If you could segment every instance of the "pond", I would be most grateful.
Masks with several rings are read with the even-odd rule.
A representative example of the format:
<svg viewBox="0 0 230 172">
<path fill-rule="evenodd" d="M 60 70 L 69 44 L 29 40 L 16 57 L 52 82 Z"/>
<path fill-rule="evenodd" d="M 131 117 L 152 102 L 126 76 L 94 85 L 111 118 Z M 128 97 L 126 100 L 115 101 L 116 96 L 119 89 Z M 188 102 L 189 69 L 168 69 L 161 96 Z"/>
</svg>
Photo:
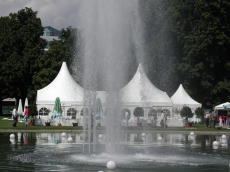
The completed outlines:
<svg viewBox="0 0 230 172">
<path fill-rule="evenodd" d="M 117 149 L 117 153 L 106 153 L 105 138 L 103 134 L 97 135 L 95 148 L 95 152 L 92 154 L 92 145 L 89 145 L 83 141 L 83 135 L 80 131 L 75 133 L 66 133 L 66 136 L 61 135 L 64 133 L 0 133 L 1 140 L 0 143 L 0 171 L 79 171 L 90 172 L 94 171 L 113 172 L 148 172 L 152 171 L 157 172 L 171 171 L 179 172 L 206 171 L 211 172 L 222 171 L 229 171 L 230 155 L 230 135 L 198 135 L 166 133 L 129 133 L 121 133 L 121 141 Z M 107 162 L 113 160 L 116 164 L 116 170 L 108 170 L 106 167 Z M 214 141 L 218 142 L 217 146 L 212 145 Z M 10 138 L 11 134 L 15 134 L 15 138 Z M 222 136 L 226 136 L 226 139 L 222 139 Z"/>
</svg>

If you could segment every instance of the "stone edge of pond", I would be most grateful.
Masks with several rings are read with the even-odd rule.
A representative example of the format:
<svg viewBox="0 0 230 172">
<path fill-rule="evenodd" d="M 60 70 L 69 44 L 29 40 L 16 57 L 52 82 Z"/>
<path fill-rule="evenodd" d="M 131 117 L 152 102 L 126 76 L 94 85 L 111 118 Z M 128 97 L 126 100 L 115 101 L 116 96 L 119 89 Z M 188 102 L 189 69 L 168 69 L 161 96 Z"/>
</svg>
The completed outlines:
<svg viewBox="0 0 230 172">
<path fill-rule="evenodd" d="M 131 133 L 135 133 L 139 134 L 140 133 L 161 133 L 178 134 L 190 134 L 192 132 L 195 134 L 201 134 L 214 135 L 219 134 L 217 135 L 224 134 L 230 134 L 230 132 L 222 131 L 215 132 L 215 131 L 164 131 L 159 130 L 153 131 L 137 130 L 133 131 L 127 130 L 122 130 L 121 132 Z M 0 129 L 0 133 L 9 133 L 22 132 L 39 133 L 59 133 L 63 132 L 72 133 L 81 133 L 84 131 L 82 130 L 26 130 L 8 129 Z M 103 130 L 97 130 L 97 132 L 102 133 L 106 132 Z"/>
</svg>

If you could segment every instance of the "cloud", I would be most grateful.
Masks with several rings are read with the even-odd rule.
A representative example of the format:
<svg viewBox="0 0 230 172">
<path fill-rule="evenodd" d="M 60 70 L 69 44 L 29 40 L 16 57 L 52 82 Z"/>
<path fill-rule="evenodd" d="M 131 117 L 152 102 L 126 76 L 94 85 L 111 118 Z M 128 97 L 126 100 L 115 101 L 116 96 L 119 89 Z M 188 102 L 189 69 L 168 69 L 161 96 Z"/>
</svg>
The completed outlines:
<svg viewBox="0 0 230 172">
<path fill-rule="evenodd" d="M 69 26 L 75 27 L 77 22 L 77 12 L 79 8 L 79 4 L 80 0 L 8 0 L 6 1 L 0 1 L 0 16 L 8 16 L 10 12 L 11 13 L 15 13 L 20 10 L 26 7 L 32 8 L 33 11 L 38 11 L 38 17 L 41 18 L 42 24 L 44 26 L 51 26 L 57 29 L 61 30 L 62 28 L 66 28 Z"/>
</svg>

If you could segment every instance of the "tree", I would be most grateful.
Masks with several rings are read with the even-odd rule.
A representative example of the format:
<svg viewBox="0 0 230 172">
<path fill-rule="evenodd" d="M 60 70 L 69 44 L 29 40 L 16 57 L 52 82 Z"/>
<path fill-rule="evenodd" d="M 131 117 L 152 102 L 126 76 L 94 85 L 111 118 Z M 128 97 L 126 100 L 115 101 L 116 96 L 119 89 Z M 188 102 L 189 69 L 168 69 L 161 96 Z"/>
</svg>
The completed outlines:
<svg viewBox="0 0 230 172">
<path fill-rule="evenodd" d="M 42 57 L 36 60 L 36 65 L 37 71 L 34 75 L 33 80 L 33 84 L 30 90 L 29 98 L 34 100 L 32 101 L 36 102 L 35 101 L 34 97 L 36 97 L 36 90 L 42 89 L 42 88 L 46 86 L 54 80 L 58 73 L 61 67 L 62 63 L 62 62 L 66 62 L 67 66 L 71 66 L 73 59 L 77 53 L 76 52 L 75 46 L 77 30 L 70 27 L 61 30 L 61 33 L 58 40 L 54 40 L 50 43 L 50 47 L 48 51 L 46 51 Z M 71 74 L 71 68 L 69 68 L 70 72 Z"/>
<path fill-rule="evenodd" d="M 201 103 L 204 107 L 209 108 L 219 103 L 228 101 L 230 97 L 230 76 L 229 72 L 230 66 L 230 58 L 229 60 L 230 50 L 229 48 L 230 44 L 230 19 L 228 15 L 230 7 L 230 1 L 226 0 L 195 1 L 191 0 L 175 0 L 173 6 L 174 12 L 173 10 L 174 23 L 173 28 L 181 45 L 181 50 L 183 51 L 179 57 L 179 68 L 184 78 L 183 84 L 187 89 L 189 94 Z"/>
<path fill-rule="evenodd" d="M 170 95 L 174 93 L 180 83 L 180 74 L 177 68 L 178 65 L 176 45 L 176 39 L 175 33 L 172 32 L 173 24 L 175 24 L 171 22 L 171 10 L 172 2 L 167 0 L 140 0 L 142 22 L 143 22 L 145 44 L 143 45 L 145 49 L 145 54 L 144 65 L 146 69 L 146 72 L 149 78 L 156 87 L 166 92 Z"/>
<path fill-rule="evenodd" d="M 185 117 L 185 119 L 188 123 L 188 118 L 192 118 L 194 114 L 192 112 L 190 107 L 184 106 L 181 111 L 180 114 L 182 118 Z"/>
<path fill-rule="evenodd" d="M 204 118 L 204 112 L 203 108 L 199 107 L 195 109 L 195 113 L 198 118 L 201 118 L 201 122 L 203 122 Z"/>
<path fill-rule="evenodd" d="M 136 118 L 137 116 L 137 120 L 139 123 L 139 118 L 144 116 L 144 109 L 140 107 L 139 107 L 135 108 L 135 109 L 133 113 Z"/>
<path fill-rule="evenodd" d="M 7 40 L 12 40 L 9 38 L 9 34 L 7 34 L 7 32 L 10 28 L 9 27 L 10 18 L 8 17 L 0 17 L 0 62 L 1 60 L 0 67 L 0 74 L 1 72 L 0 79 L 0 95 L 1 99 L 2 100 L 7 97 L 5 93 L 6 93 L 7 83 L 4 82 L 6 76 L 2 75 L 3 70 L 8 70 L 6 67 L 5 69 L 3 64 L 6 63 L 7 56 L 7 51 L 6 51 L 8 47 L 6 43 L 7 43 Z M 1 100 L 0 106 L 0 116 L 2 113 L 2 102 Z"/>
<path fill-rule="evenodd" d="M 27 8 L 20 10 L 16 13 L 10 13 L 9 16 L 4 17 L 0 17 L 0 62 L 0 70 L 1 74 L 0 81 L 1 85 L 0 89 L 0 95 L 2 99 L 9 97 L 15 98 L 18 100 L 20 97 L 23 101 L 27 97 L 28 91 L 31 86 L 34 73 L 36 72 L 35 61 L 43 54 L 46 42 L 40 37 L 43 33 L 43 29 L 40 18 L 37 18 L 37 12 L 34 12 L 31 8 Z"/>
</svg>

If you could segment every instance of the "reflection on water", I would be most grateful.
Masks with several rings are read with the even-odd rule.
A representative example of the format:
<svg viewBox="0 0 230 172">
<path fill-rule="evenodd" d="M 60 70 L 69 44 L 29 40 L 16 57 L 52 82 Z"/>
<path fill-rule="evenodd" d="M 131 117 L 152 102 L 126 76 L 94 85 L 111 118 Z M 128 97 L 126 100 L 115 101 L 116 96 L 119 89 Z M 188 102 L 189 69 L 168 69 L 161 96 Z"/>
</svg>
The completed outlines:
<svg viewBox="0 0 230 172">
<path fill-rule="evenodd" d="M 96 151 L 93 155 L 89 155 L 83 152 L 83 147 L 87 148 L 89 145 L 84 143 L 82 133 L 67 133 L 63 138 L 62 133 L 14 133 L 15 138 L 10 138 L 10 133 L 0 133 L 1 140 L 0 143 L 0 170 L 13 171 L 86 171 L 108 171 L 106 168 L 106 163 L 110 160 L 116 161 L 117 167 L 116 172 L 131 171 L 139 172 L 152 171 L 184 171 L 185 169 L 188 171 L 202 171 L 206 170 L 210 172 L 215 171 L 229 171 L 230 155 L 230 135 L 226 135 L 226 139 L 221 137 L 223 135 L 200 135 L 178 134 L 154 133 L 123 133 L 121 136 L 121 141 L 118 147 L 118 153 L 111 155 L 104 153 L 106 138 L 102 133 L 97 138 Z M 213 145 L 213 141 L 217 141 L 218 145 Z"/>
</svg>

